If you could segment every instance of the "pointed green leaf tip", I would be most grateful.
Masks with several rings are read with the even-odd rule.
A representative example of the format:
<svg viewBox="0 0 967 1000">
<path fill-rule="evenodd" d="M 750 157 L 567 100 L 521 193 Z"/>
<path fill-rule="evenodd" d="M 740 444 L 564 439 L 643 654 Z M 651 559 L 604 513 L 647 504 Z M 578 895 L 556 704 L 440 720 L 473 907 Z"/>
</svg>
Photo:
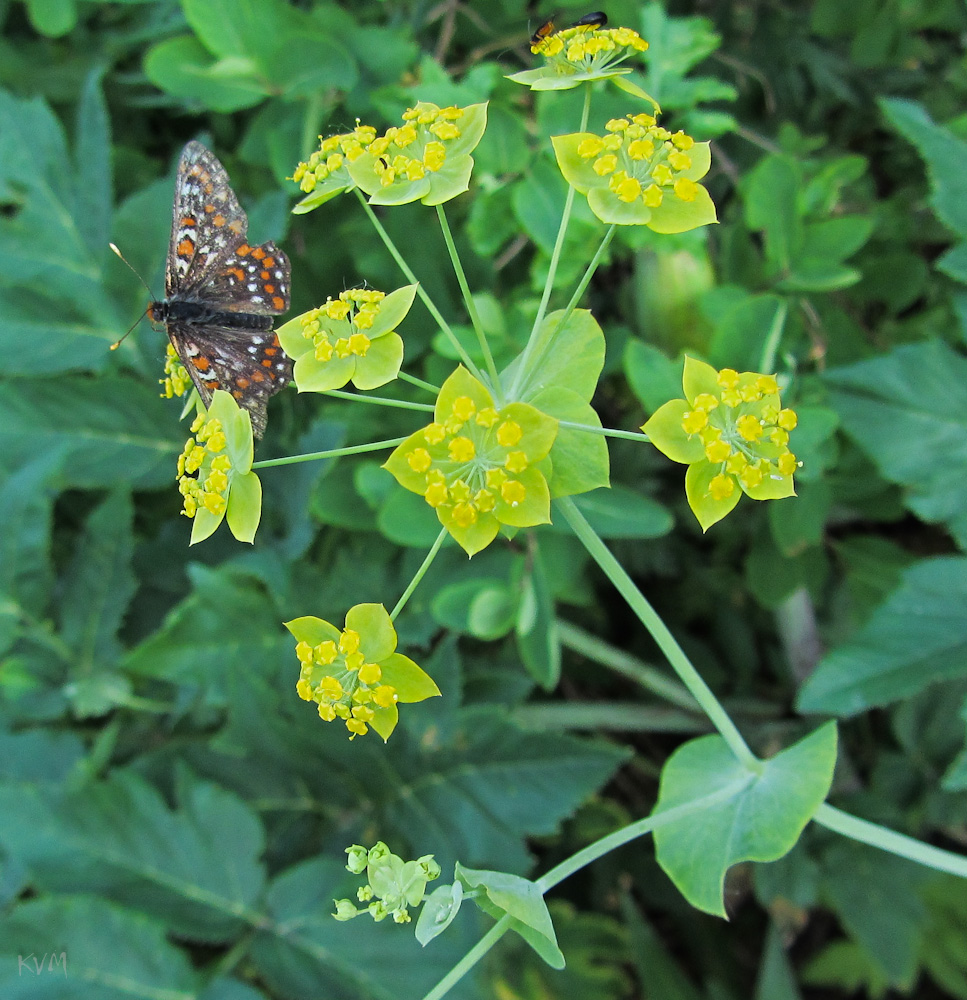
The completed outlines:
<svg viewBox="0 0 967 1000">
<path fill-rule="evenodd" d="M 397 636 L 389 615 L 382 604 L 359 604 L 347 611 L 345 628 L 340 630 L 328 622 L 313 616 L 302 617 L 286 623 L 286 627 L 297 640 L 296 655 L 302 666 L 296 689 L 301 699 L 317 703 L 319 716 L 326 721 L 343 720 L 352 740 L 372 727 L 386 742 L 398 723 L 397 703 L 413 703 L 441 694 L 435 682 L 411 659 L 396 652 Z"/>
<path fill-rule="evenodd" d="M 726 798 L 655 829 L 656 855 L 661 866 L 692 905 L 714 915 L 727 917 L 722 891 L 727 868 L 742 861 L 774 861 L 792 849 L 806 824 L 829 793 L 836 756 L 837 738 L 835 723 L 830 722 L 763 764 L 759 774 L 752 773 L 738 761 L 720 736 L 712 735 L 689 741 L 671 756 L 663 768 L 655 815 L 695 802 L 731 786 L 735 790 Z"/>
<path fill-rule="evenodd" d="M 248 411 L 240 408 L 230 393 L 216 389 L 207 414 L 201 412 L 191 425 L 192 436 L 188 440 L 177 464 L 178 487 L 184 499 L 183 513 L 193 520 L 190 545 L 210 536 L 226 516 L 233 535 L 240 541 L 253 542 L 261 516 L 261 485 L 255 473 L 251 470 L 254 448 L 252 425 Z"/>
<path fill-rule="evenodd" d="M 795 495 L 792 476 L 801 463 L 789 449 L 789 435 L 798 423 L 795 411 L 781 408 L 778 384 L 774 376 L 751 372 L 739 373 L 731 369 L 716 370 L 708 364 L 686 356 L 683 379 L 684 399 L 672 400 L 662 405 L 642 427 L 654 446 L 672 460 L 689 466 L 686 475 L 686 498 L 704 531 L 734 509 L 743 492 L 754 500 L 777 499 Z"/>
<path fill-rule="evenodd" d="M 553 924 L 541 891 L 537 884 L 521 877 L 503 872 L 470 869 L 456 863 L 455 874 L 466 890 L 483 888 L 485 895 L 473 897 L 475 901 L 485 912 L 498 919 L 506 913 L 511 919 L 511 926 L 552 968 L 563 969 L 565 965 L 564 957 L 558 946 Z"/>
</svg>

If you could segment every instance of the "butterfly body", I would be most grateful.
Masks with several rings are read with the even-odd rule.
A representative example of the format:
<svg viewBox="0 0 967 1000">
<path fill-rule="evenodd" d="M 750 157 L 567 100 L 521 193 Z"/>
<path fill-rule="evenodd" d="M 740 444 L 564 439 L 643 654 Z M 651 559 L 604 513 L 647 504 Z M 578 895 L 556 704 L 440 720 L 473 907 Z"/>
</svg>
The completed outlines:
<svg viewBox="0 0 967 1000">
<path fill-rule="evenodd" d="M 288 310 L 290 265 L 283 251 L 272 242 L 253 247 L 246 242 L 247 219 L 230 185 L 227 174 L 215 156 L 198 142 L 187 143 L 178 166 L 173 211 L 173 222 L 166 269 L 166 299 L 149 303 L 147 317 L 164 325 L 171 342 L 206 406 L 217 388 L 230 392 L 251 415 L 254 434 L 260 438 L 265 429 L 267 400 L 292 380 L 292 362 L 284 353 L 272 328 L 274 316 Z"/>
</svg>

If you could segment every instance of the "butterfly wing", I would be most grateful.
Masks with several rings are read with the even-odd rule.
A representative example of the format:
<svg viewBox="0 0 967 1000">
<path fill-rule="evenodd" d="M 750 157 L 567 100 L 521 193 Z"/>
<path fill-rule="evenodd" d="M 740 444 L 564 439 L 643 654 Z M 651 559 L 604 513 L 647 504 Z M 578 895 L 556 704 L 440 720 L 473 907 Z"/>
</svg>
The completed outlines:
<svg viewBox="0 0 967 1000">
<path fill-rule="evenodd" d="M 289 309 L 290 265 L 285 253 L 271 241 L 253 248 L 243 241 L 219 258 L 217 269 L 212 269 L 204 289 L 204 299 L 217 301 L 219 309 L 263 315 L 272 315 L 285 312 Z"/>
<path fill-rule="evenodd" d="M 222 389 L 232 393 L 242 407 L 250 411 L 254 435 L 261 438 L 266 426 L 266 405 L 269 398 L 288 384 L 292 378 L 292 362 L 283 351 L 275 331 L 243 329 L 220 326 L 201 326 L 175 321 L 168 321 L 168 335 L 206 407 L 210 405 L 213 391 Z"/>
</svg>

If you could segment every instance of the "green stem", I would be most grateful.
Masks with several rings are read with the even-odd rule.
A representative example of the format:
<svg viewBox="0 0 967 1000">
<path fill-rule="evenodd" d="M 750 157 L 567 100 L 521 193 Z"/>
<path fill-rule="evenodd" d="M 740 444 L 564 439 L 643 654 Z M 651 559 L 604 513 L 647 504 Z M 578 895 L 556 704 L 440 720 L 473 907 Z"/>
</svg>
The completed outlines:
<svg viewBox="0 0 967 1000">
<path fill-rule="evenodd" d="M 395 620 L 430 567 L 447 536 L 447 531 L 444 527 L 441 531 L 420 567 L 390 614 L 391 620 Z"/>
<path fill-rule="evenodd" d="M 511 917 L 505 913 L 497 922 L 428 993 L 424 995 L 423 1000 L 439 1000 L 447 994 L 489 951 L 503 936 L 510 929 Z"/>
<path fill-rule="evenodd" d="M 462 264 L 446 216 L 444 206 L 441 204 L 436 206 L 437 214 L 458 283 L 462 292 L 467 311 L 476 334 L 480 348 L 489 372 L 498 407 L 504 404 L 498 372 L 470 290 Z"/>
<path fill-rule="evenodd" d="M 688 711 L 696 711 L 699 707 L 688 690 L 656 668 L 647 664 L 568 622 L 557 619 L 557 629 L 559 638 L 563 646 L 628 678 L 659 697 Z"/>
<path fill-rule="evenodd" d="M 563 428 L 571 429 L 608 437 L 646 442 L 650 439 L 641 432 L 626 431 L 617 429 L 599 427 L 561 420 L 558 425 Z"/>
<path fill-rule="evenodd" d="M 694 815 L 699 815 L 718 804 L 736 796 L 755 780 L 754 775 L 748 774 L 703 797 L 644 818 L 599 839 L 563 861 L 537 880 L 537 884 L 544 893 L 589 864 L 618 848 L 665 825 L 675 823 Z"/>
<path fill-rule="evenodd" d="M 410 282 L 416 285 L 417 294 L 452 345 L 466 367 L 478 380 L 482 380 L 482 374 L 469 356 L 457 337 L 400 253 L 361 191 L 356 187 L 355 193 L 374 227 L 393 258 Z"/>
<path fill-rule="evenodd" d="M 307 161 L 317 144 L 319 124 L 322 118 L 323 97 L 322 90 L 314 89 L 307 98 L 300 146 L 302 159 Z"/>
<path fill-rule="evenodd" d="M 676 673 L 698 702 L 739 762 L 755 775 L 762 774 L 763 765 L 750 750 L 733 722 L 688 658 L 671 633 L 620 564 L 589 525 L 570 497 L 557 501 L 558 506 L 572 530 L 601 568 L 660 647 Z"/>
<path fill-rule="evenodd" d="M 511 387 L 508 392 L 509 399 L 517 399 L 520 393 L 522 384 L 527 375 L 531 358 L 540 336 L 541 329 L 548 307 L 571 213 L 575 195 L 575 188 L 568 186 L 564 209 L 556 240 L 552 253 L 544 289 L 539 307 L 531 333 L 520 357 L 519 364 Z M 581 121 L 578 131 L 585 132 L 590 111 L 591 89 L 588 85 L 585 89 L 585 97 Z"/>
<path fill-rule="evenodd" d="M 709 726 L 705 719 L 693 713 L 685 713 L 680 710 L 614 702 L 596 702 L 589 704 L 552 702 L 548 703 L 529 703 L 512 711 L 511 716 L 516 724 L 530 730 L 550 731 L 585 730 L 592 731 L 605 730 L 694 734 L 708 732 Z"/>
<path fill-rule="evenodd" d="M 434 385 L 419 378 L 400 371 L 397 376 L 401 380 L 428 391 L 437 396 L 441 391 L 440 387 Z"/>
<path fill-rule="evenodd" d="M 616 225 L 612 224 L 607 231 L 599 247 L 591 261 L 566 308 L 559 324 L 560 329 L 565 327 L 570 317 L 584 293 L 616 231 Z"/>
<path fill-rule="evenodd" d="M 334 389 L 324 391 L 324 395 L 356 402 L 367 403 L 374 405 L 387 406 L 404 409 L 433 412 L 434 408 L 433 404 L 420 403 L 358 393 L 353 393 Z"/>
<path fill-rule="evenodd" d="M 783 300 L 777 309 L 763 348 L 760 364 L 759 371 L 766 374 L 774 371 L 775 358 L 788 314 L 788 304 Z"/>
<path fill-rule="evenodd" d="M 813 817 L 817 824 L 858 841 L 919 863 L 925 866 L 962 877 L 967 877 L 967 857 L 922 843 L 914 838 L 893 831 L 874 823 L 858 818 L 823 802 Z"/>
<path fill-rule="evenodd" d="M 252 469 L 258 469 L 345 456 L 393 448 L 406 441 L 408 437 L 402 437 L 335 449 L 256 462 L 252 464 Z"/>
</svg>

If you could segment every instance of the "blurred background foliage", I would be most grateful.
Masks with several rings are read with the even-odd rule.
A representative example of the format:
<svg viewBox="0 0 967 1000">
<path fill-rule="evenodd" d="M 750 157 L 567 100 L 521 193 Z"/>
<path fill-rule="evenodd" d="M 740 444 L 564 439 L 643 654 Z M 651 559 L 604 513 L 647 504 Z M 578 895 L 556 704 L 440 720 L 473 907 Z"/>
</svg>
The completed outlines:
<svg viewBox="0 0 967 1000">
<path fill-rule="evenodd" d="M 190 551 L 173 470 L 186 433 L 176 403 L 158 398 L 165 335 L 143 323 L 116 353 L 107 349 L 145 310 L 147 292 L 106 246 L 111 239 L 160 295 L 176 158 L 187 139 L 201 138 L 221 157 L 248 212 L 253 240 L 278 239 L 291 257 L 294 314 L 360 282 L 388 290 L 403 282 L 351 197 L 292 218 L 296 188 L 285 179 L 318 140 L 362 120 L 384 129 L 412 102 L 491 103 L 471 190 L 450 214 L 481 314 L 501 358 L 518 351 L 534 316 L 565 193 L 547 137 L 576 128 L 580 94 L 529 94 L 503 77 L 533 63 L 525 40 L 547 16 L 583 16 L 518 0 L 326 3 L 313 0 L 0 0 L 0 993 L 6 998 L 418 998 L 483 932 L 467 912 L 424 952 L 404 928 L 331 921 L 332 898 L 351 894 L 342 849 L 383 838 L 400 854 L 532 874 L 651 808 L 663 759 L 706 723 L 663 670 L 649 641 L 560 526 L 524 533 L 475 557 L 446 548 L 397 623 L 403 648 L 433 674 L 445 696 L 406 710 L 389 746 L 324 725 L 293 693 L 298 667 L 281 621 L 310 613 L 338 622 L 353 603 L 396 600 L 438 531 L 432 511 L 395 487 L 373 457 L 265 470 L 265 516 L 254 548 L 220 534 Z M 680 389 L 681 354 L 789 375 L 801 425 L 791 445 L 804 462 L 797 499 L 742 506 L 703 538 L 683 501 L 682 471 L 646 447 L 613 444 L 613 489 L 579 499 L 582 510 L 630 569 L 760 754 L 779 750 L 832 714 L 845 720 L 834 802 L 858 814 L 953 849 L 967 845 L 967 559 L 967 362 L 967 67 L 963 0 L 707 0 L 693 4 L 614 1 L 605 12 L 651 42 L 634 79 L 663 104 L 664 124 L 713 141 L 712 190 L 722 225 L 676 237 L 621 229 L 588 293 L 609 345 L 596 405 L 606 425 L 632 428 Z M 633 843 L 562 885 L 551 902 L 568 969 L 558 974 L 507 938 L 455 997 L 728 1000 L 868 996 L 967 997 L 967 885 L 810 829 L 787 859 L 730 873 L 730 924 L 690 911 L 655 864 L 650 843 Z M 407 434 L 419 423 L 406 413 L 288 392 L 273 400 L 261 459 Z M 381 216 L 421 280 L 451 321 L 466 322 L 435 220 L 417 204 Z M 419 304 L 402 327 L 409 370 L 440 384 L 455 360 Z M 561 263 L 564 284 L 580 276 L 603 232 L 579 198 Z M 607 87 L 594 93 L 592 122 L 627 113 L 630 99 Z M 68 975 L 36 962 L 65 952 Z"/>
</svg>

